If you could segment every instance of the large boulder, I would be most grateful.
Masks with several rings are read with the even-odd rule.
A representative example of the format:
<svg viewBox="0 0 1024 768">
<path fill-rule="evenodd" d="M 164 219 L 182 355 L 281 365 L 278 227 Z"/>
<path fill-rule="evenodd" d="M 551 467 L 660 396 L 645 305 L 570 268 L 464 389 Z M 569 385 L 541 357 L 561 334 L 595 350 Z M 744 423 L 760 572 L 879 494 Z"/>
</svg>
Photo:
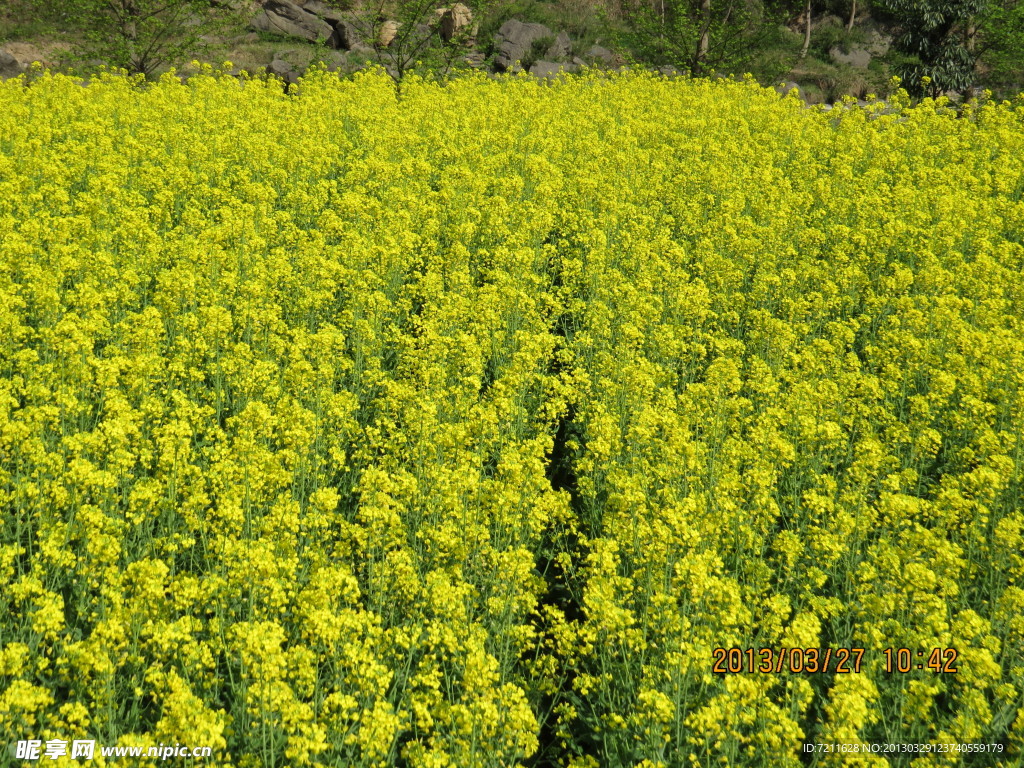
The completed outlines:
<svg viewBox="0 0 1024 768">
<path fill-rule="evenodd" d="M 502 72 L 517 69 L 517 63 L 526 57 L 531 50 L 534 41 L 552 36 L 551 30 L 546 26 L 536 23 L 526 23 L 513 19 L 505 22 L 499 29 L 495 36 L 495 47 L 497 51 L 494 62 L 495 69 Z"/>
<path fill-rule="evenodd" d="M 385 20 L 382 24 L 378 33 L 377 43 L 382 47 L 389 47 L 397 35 L 400 24 L 394 20 Z"/>
<path fill-rule="evenodd" d="M 774 87 L 774 90 L 782 96 L 787 96 L 791 91 L 795 89 L 798 97 L 802 97 L 802 92 L 798 83 L 792 81 L 788 81 Z"/>
<path fill-rule="evenodd" d="M 0 80 L 4 80 L 15 77 L 23 73 L 26 68 L 11 54 L 4 49 L 0 49 Z"/>
<path fill-rule="evenodd" d="M 341 50 L 349 50 L 362 40 L 357 31 L 356 18 L 352 13 L 341 10 L 320 0 L 290 0 L 296 5 L 300 6 L 303 11 L 313 15 L 327 23 L 334 29 L 333 36 L 327 41 L 329 47 Z"/>
<path fill-rule="evenodd" d="M 462 31 L 468 29 L 472 21 L 472 14 L 469 8 L 465 5 L 461 3 L 456 3 L 449 8 L 444 9 L 444 13 L 440 15 L 440 33 L 443 40 L 447 43 Z"/>
<path fill-rule="evenodd" d="M 570 55 L 572 49 L 571 40 L 568 34 L 564 31 L 561 31 L 545 54 L 545 58 L 551 60 L 556 60 L 566 58 Z"/>
<path fill-rule="evenodd" d="M 261 12 L 251 22 L 252 27 L 259 30 L 307 40 L 313 42 L 324 39 L 329 45 L 334 38 L 335 29 L 327 22 L 297 5 L 289 0 L 267 0 Z"/>
<path fill-rule="evenodd" d="M 829 51 L 830 58 L 837 64 L 844 64 L 859 69 L 866 69 L 869 67 L 872 57 L 868 51 L 862 48 L 851 48 L 848 52 L 844 52 L 839 46 L 833 46 Z"/>
<path fill-rule="evenodd" d="M 891 49 L 893 42 L 893 37 L 878 30 L 874 30 L 869 34 L 866 48 L 868 53 L 874 57 L 881 57 L 886 55 Z"/>
<path fill-rule="evenodd" d="M 312 14 L 334 26 L 346 19 L 344 12 L 336 8 L 330 6 L 320 0 L 306 0 L 296 3 L 306 12 Z"/>
<path fill-rule="evenodd" d="M 296 84 L 300 75 L 296 68 L 290 63 L 276 57 L 267 68 L 268 73 L 278 76 L 288 84 Z"/>
<path fill-rule="evenodd" d="M 578 70 L 578 65 L 546 61 L 537 61 L 531 67 L 529 71 L 531 75 L 545 79 L 551 79 L 563 73 L 576 73 Z"/>
<path fill-rule="evenodd" d="M 52 43 L 29 43 L 13 41 L 3 44 L 3 50 L 19 64 L 22 72 L 28 70 L 33 63 L 37 62 L 45 68 L 52 68 L 60 65 L 62 58 L 70 52 L 71 45 L 62 42 Z"/>
<path fill-rule="evenodd" d="M 341 20 L 334 24 L 334 38 L 328 43 L 332 47 L 343 50 L 353 50 L 357 45 L 364 44 L 356 26 L 348 20 Z"/>
<path fill-rule="evenodd" d="M 594 45 L 585 53 L 586 57 L 596 62 L 610 67 L 614 62 L 614 54 L 608 49 L 598 45 Z"/>
</svg>

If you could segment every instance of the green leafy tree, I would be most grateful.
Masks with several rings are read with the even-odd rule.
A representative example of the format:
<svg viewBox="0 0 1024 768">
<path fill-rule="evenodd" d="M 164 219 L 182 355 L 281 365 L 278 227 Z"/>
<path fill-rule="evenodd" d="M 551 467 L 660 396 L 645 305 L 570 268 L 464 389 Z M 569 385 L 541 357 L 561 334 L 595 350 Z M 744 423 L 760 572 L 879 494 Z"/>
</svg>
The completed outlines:
<svg viewBox="0 0 1024 768">
<path fill-rule="evenodd" d="M 36 6 L 42 13 L 59 14 L 66 22 L 82 32 L 84 58 L 99 59 L 112 66 L 126 69 L 132 73 L 150 76 L 163 66 L 180 62 L 205 48 L 203 38 L 231 21 L 233 12 L 226 8 L 211 9 L 211 0 L 36 0 Z"/>
<path fill-rule="evenodd" d="M 852 30 L 858 16 L 871 11 L 872 4 L 871 0 L 848 0 L 844 3 L 840 1 L 833 12 L 846 18 L 846 28 L 847 32 Z"/>
<path fill-rule="evenodd" d="M 910 58 L 898 68 L 897 72 L 911 93 L 935 97 L 947 90 L 964 91 L 974 83 L 978 52 L 972 42 L 977 19 L 988 10 L 989 0 L 877 0 L 876 6 L 884 17 L 898 25 L 900 31 L 894 42 L 896 48 Z"/>
<path fill-rule="evenodd" d="M 624 8 L 623 16 L 630 30 L 629 41 L 641 58 L 679 66 L 696 76 L 716 71 L 735 70 L 749 64 L 778 24 L 794 14 L 794 2 L 734 0 L 642 0 Z"/>
<path fill-rule="evenodd" d="M 966 42 L 968 46 L 974 45 L 974 49 L 986 70 L 986 80 L 996 86 L 1024 89 L 1024 4 L 1016 0 L 994 0 L 983 14 Z"/>
<path fill-rule="evenodd" d="M 376 59 L 386 70 L 393 80 L 400 96 L 402 81 L 408 73 L 415 71 L 446 79 L 467 51 L 467 47 L 475 37 L 478 20 L 488 7 L 485 1 L 440 4 L 438 0 L 377 0 L 373 6 L 365 6 L 360 20 L 354 21 L 354 26 L 362 39 L 374 49 Z"/>
</svg>

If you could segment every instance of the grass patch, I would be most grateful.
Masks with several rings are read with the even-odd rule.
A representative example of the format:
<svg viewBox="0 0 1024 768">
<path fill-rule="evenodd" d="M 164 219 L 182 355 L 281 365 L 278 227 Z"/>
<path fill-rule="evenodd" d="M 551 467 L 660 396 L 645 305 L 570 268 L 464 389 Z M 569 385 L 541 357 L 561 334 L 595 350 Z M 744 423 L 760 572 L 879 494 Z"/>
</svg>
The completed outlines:
<svg viewBox="0 0 1024 768">
<path fill-rule="evenodd" d="M 48 11 L 43 8 L 36 8 L 34 3 L 23 0 L 8 0 L 0 10 L 0 42 L 32 40 L 67 33 L 64 29 L 64 14 L 52 10 Z"/>
</svg>

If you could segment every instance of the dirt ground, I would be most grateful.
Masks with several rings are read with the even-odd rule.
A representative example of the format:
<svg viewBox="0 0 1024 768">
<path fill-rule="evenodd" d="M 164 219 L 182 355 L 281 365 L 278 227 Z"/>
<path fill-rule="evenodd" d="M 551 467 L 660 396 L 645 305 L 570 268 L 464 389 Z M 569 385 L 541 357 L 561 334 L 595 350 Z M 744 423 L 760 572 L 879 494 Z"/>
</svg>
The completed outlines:
<svg viewBox="0 0 1024 768">
<path fill-rule="evenodd" d="M 37 40 L 31 43 L 25 42 L 6 42 L 0 46 L 9 53 L 23 65 L 28 65 L 37 61 L 47 67 L 56 67 L 62 65 L 62 59 L 71 52 L 72 46 L 66 42 L 54 40 Z"/>
</svg>

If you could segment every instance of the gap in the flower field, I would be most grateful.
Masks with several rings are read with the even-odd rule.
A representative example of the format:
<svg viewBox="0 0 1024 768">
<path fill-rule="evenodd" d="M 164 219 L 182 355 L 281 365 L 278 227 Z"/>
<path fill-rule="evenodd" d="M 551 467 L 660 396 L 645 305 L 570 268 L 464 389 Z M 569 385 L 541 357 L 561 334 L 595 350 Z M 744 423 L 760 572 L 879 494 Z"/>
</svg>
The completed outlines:
<svg viewBox="0 0 1024 768">
<path fill-rule="evenodd" d="M 565 723 L 559 723 L 557 708 L 567 702 L 566 695 L 572 693 L 577 672 L 559 644 L 560 624 L 579 625 L 584 621 L 583 588 L 580 578 L 589 554 L 588 530 L 581 531 L 581 524 L 587 517 L 579 487 L 577 468 L 582 431 L 574 398 L 570 398 L 564 405 L 554 429 L 553 442 L 545 467 L 546 479 L 554 492 L 568 494 L 569 519 L 555 523 L 547 529 L 536 559 L 536 570 L 544 580 L 545 587 L 535 618 L 535 630 L 552 642 L 558 669 L 556 677 L 561 681 L 555 690 L 544 695 L 538 713 L 538 750 L 524 763 L 531 768 L 565 765 Z M 551 322 L 551 331 L 559 341 L 550 359 L 548 373 L 554 380 L 572 374 L 573 363 L 563 355 L 571 338 L 571 329 L 579 324 L 571 311 L 565 311 Z M 572 728 L 571 740 L 578 746 L 585 746 L 588 754 L 597 752 L 595 744 L 589 744 L 589 733 Z M 560 269 L 554 268 L 551 274 L 551 287 L 558 291 L 565 288 Z M 559 234 L 553 231 L 546 242 L 557 242 Z"/>
<path fill-rule="evenodd" d="M 544 596 L 538 608 L 535 629 L 542 634 L 550 634 L 545 617 L 549 611 L 555 611 L 566 623 L 573 624 L 583 621 L 580 585 L 574 585 L 575 575 L 587 560 L 587 549 L 574 527 L 549 530 L 535 565 L 545 582 Z M 583 518 L 573 451 L 570 446 L 578 431 L 575 407 L 571 403 L 559 419 L 546 469 L 546 476 L 553 490 L 568 493 L 572 520 L 579 520 Z M 576 672 L 572 669 L 563 669 L 559 671 L 564 681 L 557 691 L 545 695 L 540 710 L 548 715 L 539 719 L 538 750 L 526 763 L 530 768 L 545 768 L 562 764 L 564 753 L 558 731 L 555 710 L 564 692 L 572 691 Z M 578 745 L 587 734 L 573 734 Z M 565 663 L 560 654 L 557 660 L 560 666 Z M 559 368 L 557 361 L 553 361 L 554 368 Z"/>
</svg>

